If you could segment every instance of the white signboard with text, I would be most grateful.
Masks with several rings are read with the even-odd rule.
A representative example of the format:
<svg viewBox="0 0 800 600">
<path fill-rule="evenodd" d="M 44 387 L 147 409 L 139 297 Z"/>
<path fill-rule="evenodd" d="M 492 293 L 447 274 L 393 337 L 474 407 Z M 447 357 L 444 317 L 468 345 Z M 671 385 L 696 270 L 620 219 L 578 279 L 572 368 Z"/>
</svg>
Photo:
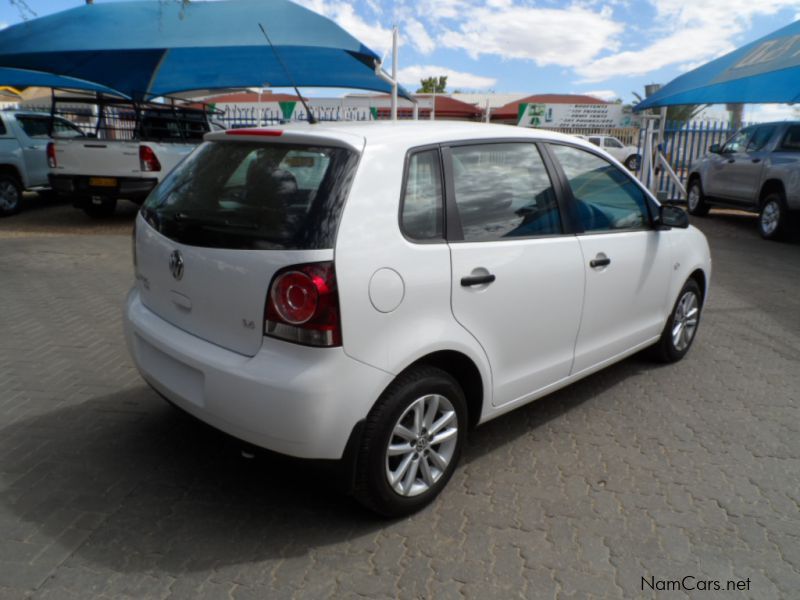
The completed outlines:
<svg viewBox="0 0 800 600">
<path fill-rule="evenodd" d="M 522 103 L 520 107 L 518 125 L 526 127 L 580 129 L 609 129 L 627 127 L 631 126 L 631 114 L 623 112 L 623 106 L 617 103 L 605 104 L 530 104 Z"/>
</svg>

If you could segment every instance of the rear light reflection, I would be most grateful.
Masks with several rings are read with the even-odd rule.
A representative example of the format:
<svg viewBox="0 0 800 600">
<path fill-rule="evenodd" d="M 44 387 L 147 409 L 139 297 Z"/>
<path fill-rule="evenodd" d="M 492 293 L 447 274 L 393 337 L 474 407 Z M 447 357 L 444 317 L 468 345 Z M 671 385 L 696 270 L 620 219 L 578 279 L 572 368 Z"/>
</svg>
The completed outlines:
<svg viewBox="0 0 800 600">
<path fill-rule="evenodd" d="M 342 343 L 338 294 L 333 261 L 292 266 L 283 270 L 274 277 L 269 289 L 265 319 L 264 334 L 270 336 L 301 344 L 326 347 L 340 346 Z"/>
</svg>

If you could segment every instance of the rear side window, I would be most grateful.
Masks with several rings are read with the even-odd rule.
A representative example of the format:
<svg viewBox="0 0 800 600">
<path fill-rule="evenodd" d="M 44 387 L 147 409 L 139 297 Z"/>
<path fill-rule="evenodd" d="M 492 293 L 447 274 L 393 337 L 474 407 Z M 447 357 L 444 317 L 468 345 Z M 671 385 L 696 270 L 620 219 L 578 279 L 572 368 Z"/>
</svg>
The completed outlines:
<svg viewBox="0 0 800 600">
<path fill-rule="evenodd" d="M 628 176 L 615 166 L 596 155 L 581 149 L 562 145 L 550 145 L 564 172 L 575 200 L 578 216 L 584 231 L 602 231 L 640 229 L 649 225 L 649 216 L 646 197 L 642 191 Z"/>
<path fill-rule="evenodd" d="M 597 145 L 595 146 L 600 146 L 601 144 L 601 139 L 598 137 L 589 137 L 588 139 L 591 143 Z"/>
<path fill-rule="evenodd" d="M 17 115 L 16 118 L 26 135 L 32 138 L 47 138 L 49 135 L 51 116 Z M 53 117 L 53 134 L 55 137 L 66 138 L 83 137 L 84 134 L 82 130 L 72 123 L 63 118 Z"/>
<path fill-rule="evenodd" d="M 781 149 L 788 151 L 800 151 L 800 126 L 795 125 L 789 127 L 785 135 L 781 144 Z"/>
<path fill-rule="evenodd" d="M 455 199 L 460 218 L 465 241 L 492 241 L 520 237 L 560 234 L 562 230 L 558 206 L 549 176 L 536 146 L 528 143 L 509 143 L 462 146 L 451 148 L 452 155 Z"/>
<path fill-rule="evenodd" d="M 443 239 L 443 211 L 441 167 L 438 150 L 428 150 L 415 153 L 409 159 L 403 195 L 401 220 L 402 230 L 410 238 L 421 241 Z"/>
<path fill-rule="evenodd" d="M 162 234 L 180 243 L 199 246 L 244 249 L 332 249 L 342 209 L 357 163 L 357 153 L 342 148 L 239 142 L 207 142 L 202 145 L 168 175 L 151 193 L 142 210 L 145 219 Z"/>
</svg>

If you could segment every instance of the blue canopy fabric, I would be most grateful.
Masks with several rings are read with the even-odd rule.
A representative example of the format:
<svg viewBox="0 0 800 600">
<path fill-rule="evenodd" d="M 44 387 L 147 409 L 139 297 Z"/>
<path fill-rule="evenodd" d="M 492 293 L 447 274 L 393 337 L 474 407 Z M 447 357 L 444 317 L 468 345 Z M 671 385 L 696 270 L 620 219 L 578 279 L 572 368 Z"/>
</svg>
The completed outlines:
<svg viewBox="0 0 800 600">
<path fill-rule="evenodd" d="M 392 87 L 374 74 L 374 65 L 377 55 L 329 19 L 287 0 L 238 0 L 182 3 L 141 0 L 136 1 L 86 5 L 18 24 L 0 31 L 0 67 L 31 70 L 89 81 L 118 91 L 132 99 L 139 100 L 199 89 L 290 86 L 351 88 L 390 92 Z M 258 24 L 263 25 L 276 49 L 270 47 Z"/>
<path fill-rule="evenodd" d="M 678 77 L 635 107 L 636 111 L 671 105 L 733 103 L 792 103 L 800 101 L 800 20 Z"/>
<path fill-rule="evenodd" d="M 105 86 L 69 77 L 63 77 L 47 73 L 14 68 L 0 67 L 0 85 L 4 85 L 16 87 L 47 87 L 60 89 L 81 90 L 99 92 L 121 96 L 119 92 Z"/>
</svg>

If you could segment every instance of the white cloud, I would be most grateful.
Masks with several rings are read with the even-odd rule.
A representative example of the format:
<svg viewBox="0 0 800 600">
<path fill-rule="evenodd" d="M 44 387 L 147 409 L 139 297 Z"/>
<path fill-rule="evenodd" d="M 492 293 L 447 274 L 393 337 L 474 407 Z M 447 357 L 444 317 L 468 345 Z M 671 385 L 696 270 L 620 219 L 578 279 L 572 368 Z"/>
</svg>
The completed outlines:
<svg viewBox="0 0 800 600">
<path fill-rule="evenodd" d="M 503 1 L 502 7 L 481 6 L 462 10 L 464 18 L 457 30 L 445 30 L 441 37 L 441 43 L 447 47 L 464 50 L 472 57 L 476 59 L 483 55 L 497 55 L 505 58 L 528 59 L 539 65 L 552 65 L 576 67 L 594 59 L 602 50 L 617 49 L 616 37 L 624 27 L 613 20 L 609 10 L 594 11 L 576 6 L 563 9 L 533 8 L 509 5 Z"/>
<path fill-rule="evenodd" d="M 352 5 L 344 2 L 328 2 L 324 0 L 294 0 L 299 4 L 305 7 L 331 19 L 351 35 L 381 56 L 391 50 L 392 40 L 391 28 L 384 27 L 378 22 L 368 22 L 356 13 Z"/>
<path fill-rule="evenodd" d="M 398 75 L 400 82 L 411 87 L 419 85 L 421 79 L 434 76 L 448 76 L 447 85 L 450 90 L 457 88 L 468 89 L 484 89 L 495 85 L 497 79 L 455 70 L 445 67 L 430 65 L 414 65 L 399 69 Z"/>
<path fill-rule="evenodd" d="M 799 0 L 649 0 L 658 13 L 654 22 L 664 24 L 653 32 L 654 40 L 640 48 L 622 51 L 598 58 L 576 68 L 577 72 L 585 82 L 597 82 L 616 76 L 642 75 L 667 66 L 676 65 L 683 70 L 689 70 L 736 48 L 739 35 L 745 31 L 754 16 L 772 15 L 785 8 L 797 6 Z"/>
<path fill-rule="evenodd" d="M 766 122 L 771 121 L 794 120 L 800 118 L 800 111 L 797 106 L 792 106 L 784 104 L 758 104 L 754 105 L 745 105 L 744 122 Z"/>
<path fill-rule="evenodd" d="M 592 90 L 594 91 L 579 92 L 579 93 L 606 101 L 610 102 L 616 100 L 620 96 L 613 90 Z"/>
<path fill-rule="evenodd" d="M 436 47 L 436 45 L 423 24 L 418 20 L 413 18 L 409 18 L 403 21 L 403 27 L 401 30 L 401 36 L 407 37 L 418 51 L 422 54 L 430 54 Z"/>
</svg>

